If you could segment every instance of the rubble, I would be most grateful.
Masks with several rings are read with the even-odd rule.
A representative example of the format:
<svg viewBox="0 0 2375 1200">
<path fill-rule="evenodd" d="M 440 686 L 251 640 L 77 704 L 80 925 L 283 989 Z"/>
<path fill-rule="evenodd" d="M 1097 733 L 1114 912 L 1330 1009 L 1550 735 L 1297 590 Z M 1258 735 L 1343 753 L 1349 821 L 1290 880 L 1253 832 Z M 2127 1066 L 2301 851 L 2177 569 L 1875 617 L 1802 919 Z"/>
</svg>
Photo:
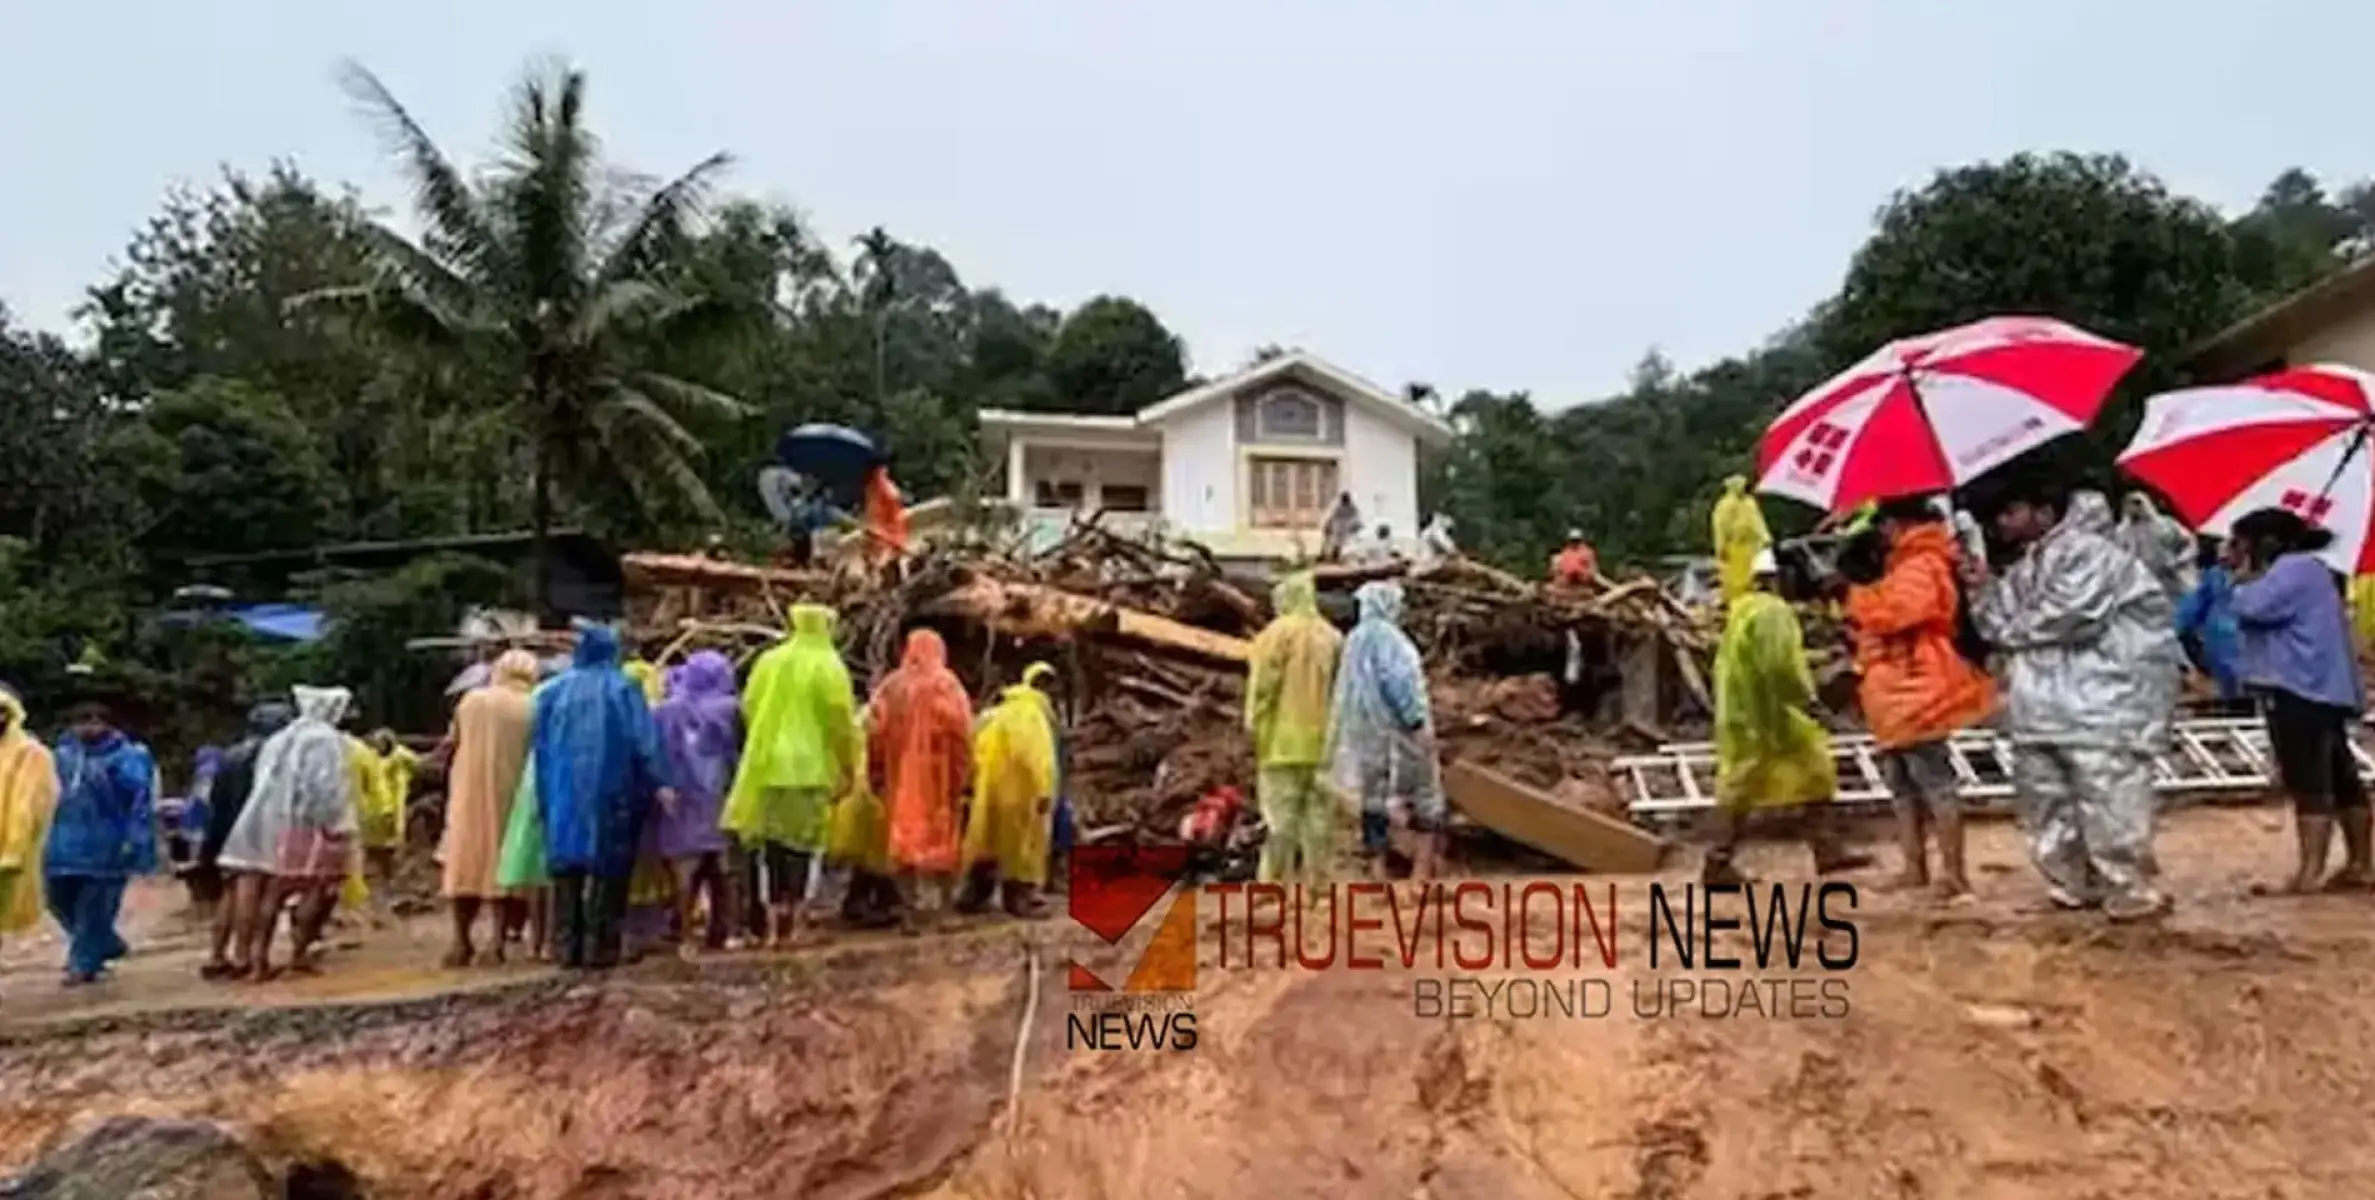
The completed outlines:
<svg viewBox="0 0 2375 1200">
<path fill-rule="evenodd" d="M 1194 543 L 1144 543 L 1103 530 L 1092 518 L 1040 555 L 1023 555 L 977 541 L 925 547 L 886 577 L 851 563 L 805 570 L 678 554 L 629 554 L 623 560 L 630 620 L 646 654 L 664 663 L 707 645 L 746 657 L 780 635 L 793 602 L 826 602 L 841 612 L 843 651 L 863 683 L 892 668 L 905 630 L 927 624 L 949 639 L 952 665 L 979 697 L 1012 680 L 1034 658 L 1057 666 L 1059 701 L 1070 709 L 1072 794 L 1087 840 L 1128 830 L 1169 837 L 1199 797 L 1222 784 L 1249 788 L 1254 772 L 1241 727 L 1241 692 L 1251 636 L 1269 619 L 1265 580 L 1234 574 Z M 1570 589 L 1533 584 L 1480 562 L 1456 557 L 1422 566 L 1403 562 L 1315 568 L 1324 610 L 1342 625 L 1353 619 L 1350 591 L 1373 579 L 1398 579 L 1406 588 L 1405 624 L 1428 661 L 1446 764 L 1466 757 L 1571 806 L 1621 814 L 1606 768 L 1612 731 L 1698 728 L 1712 709 L 1707 682 L 1713 637 L 1701 619 L 1646 576 Z"/>
</svg>

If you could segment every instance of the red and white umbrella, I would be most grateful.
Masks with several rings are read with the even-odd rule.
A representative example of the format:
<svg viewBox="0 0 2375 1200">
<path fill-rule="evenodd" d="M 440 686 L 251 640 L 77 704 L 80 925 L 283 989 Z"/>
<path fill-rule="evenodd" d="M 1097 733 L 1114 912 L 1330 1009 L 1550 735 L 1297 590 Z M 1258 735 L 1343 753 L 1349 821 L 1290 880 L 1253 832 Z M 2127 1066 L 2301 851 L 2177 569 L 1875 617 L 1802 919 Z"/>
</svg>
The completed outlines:
<svg viewBox="0 0 2375 1200">
<path fill-rule="evenodd" d="M 2375 425 L 2375 376 L 2352 367 L 2322 364 L 2281 371 L 2232 384 L 2174 391 L 2149 398 L 2139 431 L 2119 459 L 2120 467 L 2165 495 L 2179 518 L 2207 533 L 2224 536 L 2236 520 L 2258 509 L 2283 508 L 2331 531 L 2335 540 L 2323 556 L 2338 569 L 2354 575 L 2375 571 L 2375 465 L 2366 442 Z"/>
<path fill-rule="evenodd" d="M 1872 499 L 1949 491 L 2028 451 L 2091 423 L 2114 384 L 2142 356 L 2140 351 L 2051 318 L 1991 317 L 1949 330 L 1893 342 L 1794 402 L 1771 425 L 1759 442 L 1757 490 L 1838 512 Z"/>
</svg>

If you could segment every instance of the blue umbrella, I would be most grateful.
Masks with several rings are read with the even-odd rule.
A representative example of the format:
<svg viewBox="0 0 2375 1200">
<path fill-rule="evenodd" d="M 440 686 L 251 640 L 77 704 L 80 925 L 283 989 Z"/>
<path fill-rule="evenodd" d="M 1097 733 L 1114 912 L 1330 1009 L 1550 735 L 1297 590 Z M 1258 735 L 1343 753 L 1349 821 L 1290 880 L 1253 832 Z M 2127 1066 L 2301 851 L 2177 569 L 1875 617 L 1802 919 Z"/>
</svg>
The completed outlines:
<svg viewBox="0 0 2375 1200">
<path fill-rule="evenodd" d="M 874 441 L 859 431 L 840 425 L 813 423 L 794 428 L 782 436 L 777 446 L 777 458 L 781 464 L 801 474 L 838 488 L 861 482 L 867 470 L 883 461 L 885 456 Z"/>
</svg>

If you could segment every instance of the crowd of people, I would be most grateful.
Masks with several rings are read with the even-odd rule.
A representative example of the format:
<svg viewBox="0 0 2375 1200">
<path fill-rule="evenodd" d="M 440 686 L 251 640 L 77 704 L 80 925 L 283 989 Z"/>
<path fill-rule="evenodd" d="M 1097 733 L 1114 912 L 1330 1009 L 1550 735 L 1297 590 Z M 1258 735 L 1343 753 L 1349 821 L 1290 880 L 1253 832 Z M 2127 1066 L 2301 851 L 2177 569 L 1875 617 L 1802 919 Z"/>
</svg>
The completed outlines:
<svg viewBox="0 0 2375 1200">
<path fill-rule="evenodd" d="M 1757 812 L 1787 813 L 1804 825 L 1822 873 L 1862 864 L 1820 819 L 1839 787 L 1829 733 L 1812 715 L 1816 700 L 1796 604 L 1834 604 L 1851 640 L 1860 709 L 1878 750 L 1898 829 L 1898 888 L 1930 888 L 1947 903 L 1971 898 L 1962 825 L 1964 780 L 1947 746 L 1956 733 L 1985 724 L 2009 736 L 2012 778 L 2027 848 L 2052 906 L 2132 921 L 2167 910 L 2153 851 L 2156 755 L 2168 746 L 2189 666 L 2210 682 L 2214 710 L 2263 714 L 2277 782 L 2296 809 L 2297 853 L 2286 891 L 2375 889 L 2375 837 L 2350 738 L 2364 706 L 2346 580 L 2321 558 L 2331 535 L 2284 508 L 2255 511 L 2236 522 L 2224 543 L 2195 535 L 2136 493 L 2118 520 L 2101 492 L 2014 484 L 1992 497 L 1993 563 L 1976 521 L 1935 496 L 1878 501 L 1840 524 L 1836 565 L 1785 562 L 1737 478 L 1718 503 L 1712 525 L 1727 612 L 1716 668 L 1718 791 L 1727 831 L 1702 868 L 1710 882 L 1740 879 L 1733 849 Z M 2326 873 L 2337 833 L 2346 854 L 2340 871 Z M 1780 547 L 1810 558 L 1805 543 Z"/>
</svg>

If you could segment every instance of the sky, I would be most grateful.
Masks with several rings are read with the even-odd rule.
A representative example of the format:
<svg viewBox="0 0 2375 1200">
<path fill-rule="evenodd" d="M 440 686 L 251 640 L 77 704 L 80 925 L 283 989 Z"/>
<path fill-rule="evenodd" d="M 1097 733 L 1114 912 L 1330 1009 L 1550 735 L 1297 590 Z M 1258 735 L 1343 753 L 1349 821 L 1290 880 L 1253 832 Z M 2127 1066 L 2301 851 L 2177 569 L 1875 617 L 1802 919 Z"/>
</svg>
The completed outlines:
<svg viewBox="0 0 2375 1200">
<path fill-rule="evenodd" d="M 669 173 L 721 148 L 737 155 L 733 188 L 797 207 L 838 247 L 873 224 L 947 254 L 970 285 L 1065 307 L 1105 292 L 1141 299 L 1184 337 L 1197 370 L 1226 371 L 1266 343 L 1299 346 L 1384 384 L 1527 391 L 1551 407 L 1611 394 L 1652 346 L 1686 369 L 1753 348 L 1832 291 L 1880 204 L 1939 168 L 2038 148 L 2124 152 L 2179 190 L 2239 210 L 2283 167 L 2304 164 L 2334 184 L 2375 172 L 2362 49 L 2375 40 L 2375 5 L 2334 0 L 1187 0 L 481 0 L 362 4 L 288 0 L 17 0 L 0 14 L 0 298 L 25 321 L 56 330 L 170 188 L 282 157 L 393 209 L 405 196 L 379 145 L 334 84 L 338 62 L 351 56 L 376 72 L 455 158 L 476 159 L 492 145 L 506 92 L 532 57 L 560 53 L 589 71 L 591 121 L 622 165 Z"/>
</svg>

